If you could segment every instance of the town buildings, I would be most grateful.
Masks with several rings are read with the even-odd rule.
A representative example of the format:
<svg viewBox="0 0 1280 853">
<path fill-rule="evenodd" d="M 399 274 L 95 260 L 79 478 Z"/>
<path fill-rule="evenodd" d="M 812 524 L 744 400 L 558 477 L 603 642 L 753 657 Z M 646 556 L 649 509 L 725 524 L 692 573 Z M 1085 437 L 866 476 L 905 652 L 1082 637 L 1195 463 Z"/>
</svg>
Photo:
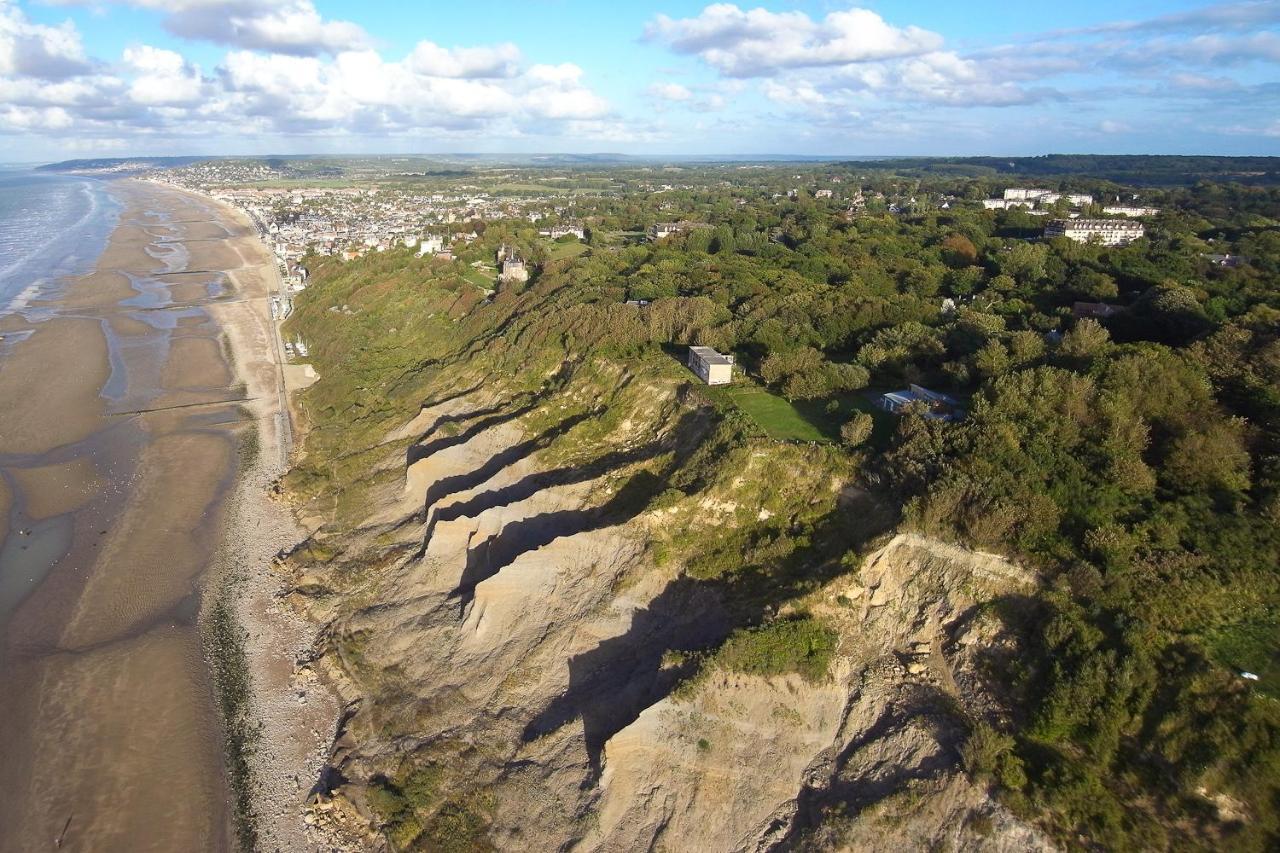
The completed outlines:
<svg viewBox="0 0 1280 853">
<path fill-rule="evenodd" d="M 651 239 L 656 240 L 697 229 L 704 229 L 713 228 L 710 224 L 685 221 L 657 223 L 649 230 Z"/>
<path fill-rule="evenodd" d="M 1137 217 L 1152 216 L 1156 215 L 1160 212 L 1158 208 L 1123 205 L 1109 205 L 1102 208 L 1103 214 L 1131 217 Z"/>
<path fill-rule="evenodd" d="M 711 347 L 701 346 L 690 346 L 688 356 L 688 368 L 708 385 L 722 385 L 731 383 L 734 360 L 732 356 L 719 353 Z"/>
<path fill-rule="evenodd" d="M 986 199 L 982 202 L 985 209 L 1033 208 L 1037 206 L 1050 206 L 1065 198 L 1071 206 L 1080 207 L 1091 205 L 1095 199 L 1089 194 L 1064 194 L 1042 189 L 1009 188 L 1004 191 L 1002 198 Z"/>
<path fill-rule="evenodd" d="M 1142 223 L 1119 219 L 1056 219 L 1048 222 L 1043 233 L 1046 238 L 1065 237 L 1077 242 L 1092 242 L 1110 246 L 1125 245 L 1144 236 L 1145 229 Z"/>
</svg>

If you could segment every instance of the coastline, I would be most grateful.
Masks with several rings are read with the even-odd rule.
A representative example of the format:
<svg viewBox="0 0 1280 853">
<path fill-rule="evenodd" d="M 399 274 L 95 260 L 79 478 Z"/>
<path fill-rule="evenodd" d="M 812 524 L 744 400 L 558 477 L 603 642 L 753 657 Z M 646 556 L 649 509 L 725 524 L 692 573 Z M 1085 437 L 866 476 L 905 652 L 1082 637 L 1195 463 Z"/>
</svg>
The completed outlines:
<svg viewBox="0 0 1280 853">
<path fill-rule="evenodd" d="M 243 213 L 210 197 L 175 189 L 200 199 L 246 230 L 247 239 L 236 252 L 258 254 L 256 262 L 244 260 L 264 289 L 253 301 L 213 306 L 212 311 L 222 325 L 238 379 L 244 383 L 258 433 L 251 452 L 244 454 L 223 527 L 223 538 L 208 578 L 205 614 L 222 602 L 243 639 L 242 652 L 248 671 L 247 711 L 257 737 L 245 756 L 253 780 L 249 798 L 259 848 L 266 850 L 297 851 L 326 850 L 332 846 L 304 821 L 306 801 L 323 768 L 338 725 L 340 710 L 337 694 L 308 664 L 319 628 L 286 604 L 287 576 L 275 570 L 277 556 L 306 538 L 306 533 L 275 489 L 276 482 L 288 471 L 294 420 L 277 330 L 266 306 L 266 294 L 280 285 L 274 259 Z"/>
<path fill-rule="evenodd" d="M 274 600 L 283 581 L 270 570 L 272 556 L 301 538 L 288 508 L 270 498 L 270 486 L 285 468 L 288 430 L 278 344 L 266 304 L 275 261 L 242 216 L 209 198 L 128 179 L 111 185 L 122 211 L 92 271 L 68 279 L 0 321 L 6 344 L 0 368 L 0 398 L 17 403 L 0 412 L 0 559 L 0 619 L 3 680 L 0 783 L 13 793 L 0 801 L 0 850 L 29 850 L 57 842 L 68 849 L 228 850 L 235 848 L 219 720 L 200 615 L 225 588 L 248 635 L 249 704 L 264 733 L 252 758 L 258 783 L 252 796 L 262 841 L 284 850 L 306 849 L 302 805 L 311 783 L 312 759 L 332 729 L 322 719 L 337 707 L 323 687 L 306 683 L 307 714 L 281 713 L 286 699 L 299 709 L 294 661 L 305 654 L 313 635 L 307 625 L 286 615 Z"/>
</svg>

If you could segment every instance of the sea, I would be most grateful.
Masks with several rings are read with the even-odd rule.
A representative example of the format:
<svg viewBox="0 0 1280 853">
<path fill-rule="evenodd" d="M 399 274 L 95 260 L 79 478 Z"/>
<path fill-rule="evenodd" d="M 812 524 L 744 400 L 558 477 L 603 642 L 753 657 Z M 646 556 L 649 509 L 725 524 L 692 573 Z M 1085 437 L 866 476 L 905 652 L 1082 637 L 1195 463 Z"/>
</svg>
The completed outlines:
<svg viewBox="0 0 1280 853">
<path fill-rule="evenodd" d="M 0 315 L 23 310 L 36 295 L 56 295 L 55 287 L 64 277 L 88 272 L 103 250 L 116 224 L 121 206 L 109 192 L 109 182 L 94 178 L 0 168 Z"/>
</svg>

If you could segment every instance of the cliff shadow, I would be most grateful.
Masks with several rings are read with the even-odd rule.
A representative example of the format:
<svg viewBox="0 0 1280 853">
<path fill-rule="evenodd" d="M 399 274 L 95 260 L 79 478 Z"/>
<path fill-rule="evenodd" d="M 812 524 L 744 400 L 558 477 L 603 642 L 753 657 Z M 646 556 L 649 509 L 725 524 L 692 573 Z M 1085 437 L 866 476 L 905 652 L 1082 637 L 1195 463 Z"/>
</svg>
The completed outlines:
<svg viewBox="0 0 1280 853">
<path fill-rule="evenodd" d="M 642 711 L 668 695 L 680 681 L 692 674 L 698 663 L 692 656 L 682 665 L 663 667 L 663 658 L 669 650 L 698 651 L 715 647 L 727 637 L 734 624 L 715 582 L 682 577 L 669 584 L 647 607 L 637 610 L 627 631 L 570 660 L 568 689 L 526 725 L 521 738 L 527 744 L 581 718 L 588 761 L 593 781 L 599 777 L 603 748 L 610 738 L 637 719 Z"/>
<path fill-rule="evenodd" d="M 587 757 L 595 781 L 599 776 L 602 750 L 609 739 L 639 717 L 643 710 L 666 697 L 685 678 L 693 674 L 702 663 L 694 655 L 678 666 L 662 666 L 667 651 L 702 651 L 716 648 L 736 629 L 760 624 L 778 612 L 780 606 L 818 588 L 849 569 L 840 561 L 849 548 L 867 541 L 882 529 L 877 525 L 855 532 L 847 516 L 855 507 L 850 504 L 839 505 L 816 525 L 806 545 L 773 564 L 746 564 L 714 578 L 699 579 L 684 575 L 669 584 L 646 608 L 638 610 L 628 631 L 569 661 L 569 687 L 526 726 L 522 739 L 527 743 L 581 718 Z"/>
<path fill-rule="evenodd" d="M 787 833 L 771 850 L 791 850 L 811 830 L 821 825 L 825 815 L 833 809 L 851 817 L 904 790 L 916 781 L 935 778 L 954 769 L 960 758 L 959 749 L 969 730 L 968 724 L 957 715 L 955 698 L 931 684 L 912 683 L 907 696 L 885 708 L 872 724 L 844 747 L 833 761 L 834 770 L 827 786 L 817 787 L 807 784 L 802 788 L 796 800 L 797 809 Z M 846 777 L 845 770 L 861 751 L 908 728 L 917 723 L 931 730 L 938 745 L 938 750 L 921 756 L 913 763 L 902 762 L 883 767 L 880 771 Z"/>
<path fill-rule="evenodd" d="M 572 376 L 572 363 L 564 362 L 554 377 L 536 392 L 518 395 L 514 400 L 510 400 L 462 413 L 444 415 L 437 419 L 431 428 L 406 449 L 406 467 L 428 457 L 434 453 L 464 443 L 486 429 L 514 420 L 532 411 L 554 393 L 562 388 Z M 423 443 L 430 436 L 445 426 L 470 421 L 475 421 L 461 432 Z"/>
<path fill-rule="evenodd" d="M 526 458 L 568 432 L 581 423 L 601 413 L 597 410 L 580 413 L 569 417 L 535 437 L 503 450 L 490 457 L 484 464 L 470 472 L 440 479 L 433 483 L 427 490 L 424 502 L 424 512 L 429 512 L 436 503 L 449 495 L 469 490 L 482 484 L 507 467 Z"/>
<path fill-rule="evenodd" d="M 458 586 L 449 597 L 460 600 L 461 612 L 472 602 L 476 585 L 496 574 L 523 554 L 534 551 L 558 539 L 624 523 L 639 514 L 664 489 L 665 479 L 649 471 L 641 471 L 634 475 L 605 503 L 597 507 L 549 512 L 507 524 L 495 535 L 468 549 L 466 564 Z"/>
<path fill-rule="evenodd" d="M 693 413 L 685 413 L 668 435 L 637 448 L 613 451 L 587 463 L 533 473 L 512 484 L 478 494 L 465 501 L 454 503 L 431 512 L 420 555 L 426 552 L 437 523 L 454 521 L 460 518 L 473 518 L 490 509 L 520 502 L 548 488 L 585 482 L 630 465 L 648 461 L 697 440 L 706 430 L 706 421 Z M 484 482 L 486 478 L 477 480 L 476 484 Z"/>
</svg>

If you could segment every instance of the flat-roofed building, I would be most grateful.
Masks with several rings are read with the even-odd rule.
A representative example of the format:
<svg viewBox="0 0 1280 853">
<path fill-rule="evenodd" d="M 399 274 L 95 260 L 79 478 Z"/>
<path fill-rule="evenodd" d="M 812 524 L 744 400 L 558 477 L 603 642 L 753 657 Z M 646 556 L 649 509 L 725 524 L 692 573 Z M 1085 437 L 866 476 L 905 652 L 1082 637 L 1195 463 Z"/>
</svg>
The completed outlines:
<svg viewBox="0 0 1280 853">
<path fill-rule="evenodd" d="M 1047 224 L 1044 233 L 1045 238 L 1064 237 L 1082 243 L 1093 242 L 1105 245 L 1124 245 L 1144 236 L 1145 230 L 1142 223 L 1128 220 L 1114 219 L 1054 219 Z"/>
<path fill-rule="evenodd" d="M 943 393 L 930 390 L 911 383 L 907 389 L 885 393 L 876 398 L 876 404 L 882 409 L 894 414 L 901 414 L 914 404 L 918 406 L 926 419 L 951 421 L 960 419 L 964 413 L 959 401 Z"/>
<path fill-rule="evenodd" d="M 1116 215 L 1130 217 L 1136 217 L 1155 216 L 1160 212 L 1158 208 L 1137 206 L 1121 205 L 1111 205 L 1102 207 L 1103 213 L 1109 215 Z"/>
<path fill-rule="evenodd" d="M 708 385 L 718 385 L 729 384 L 732 379 L 732 368 L 734 361 L 732 356 L 719 353 L 711 347 L 701 346 L 689 346 L 688 368 Z"/>
</svg>

